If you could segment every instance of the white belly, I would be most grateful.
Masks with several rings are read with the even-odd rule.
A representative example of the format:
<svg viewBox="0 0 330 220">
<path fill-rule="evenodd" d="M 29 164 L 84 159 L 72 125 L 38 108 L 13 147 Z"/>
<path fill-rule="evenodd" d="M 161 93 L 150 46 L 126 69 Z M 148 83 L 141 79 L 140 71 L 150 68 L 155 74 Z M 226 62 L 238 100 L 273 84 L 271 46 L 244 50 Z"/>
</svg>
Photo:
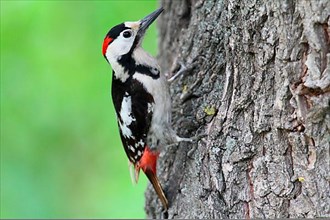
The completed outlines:
<svg viewBox="0 0 330 220">
<path fill-rule="evenodd" d="M 151 125 L 149 130 L 148 137 L 147 141 L 151 148 L 162 147 L 159 145 L 165 145 L 172 142 L 175 134 L 171 126 L 171 101 L 168 87 L 165 78 L 162 76 L 156 80 L 151 77 L 144 74 L 135 73 L 133 78 L 143 83 L 147 91 L 152 95 L 154 99 L 154 103 L 152 107 L 153 113 Z"/>
</svg>

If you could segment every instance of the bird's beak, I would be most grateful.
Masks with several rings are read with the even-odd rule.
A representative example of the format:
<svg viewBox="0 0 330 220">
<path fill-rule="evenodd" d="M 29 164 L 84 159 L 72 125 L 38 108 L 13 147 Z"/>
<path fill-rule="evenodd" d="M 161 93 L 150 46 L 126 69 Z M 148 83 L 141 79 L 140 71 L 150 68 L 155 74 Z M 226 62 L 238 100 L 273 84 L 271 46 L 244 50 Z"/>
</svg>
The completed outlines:
<svg viewBox="0 0 330 220">
<path fill-rule="evenodd" d="M 150 14 L 146 16 L 146 17 L 141 20 L 140 21 L 140 26 L 138 31 L 138 35 L 141 37 L 143 36 L 145 32 L 148 28 L 156 19 L 163 11 L 164 9 L 162 8 L 160 8 Z"/>
</svg>

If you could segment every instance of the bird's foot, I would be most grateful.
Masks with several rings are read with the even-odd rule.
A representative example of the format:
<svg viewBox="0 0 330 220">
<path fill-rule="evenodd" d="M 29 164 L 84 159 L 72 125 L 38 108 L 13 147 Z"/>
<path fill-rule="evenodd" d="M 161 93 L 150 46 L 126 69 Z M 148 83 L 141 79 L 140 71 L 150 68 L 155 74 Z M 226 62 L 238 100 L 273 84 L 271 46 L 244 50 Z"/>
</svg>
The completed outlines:
<svg viewBox="0 0 330 220">
<path fill-rule="evenodd" d="M 183 62 L 179 61 L 175 61 L 174 64 L 171 69 L 169 73 L 165 74 L 168 78 L 169 76 L 168 82 L 171 83 L 175 81 L 179 76 L 190 72 L 198 65 L 198 63 L 194 61 L 193 62 L 186 65 Z"/>
<path fill-rule="evenodd" d="M 182 74 L 186 72 L 188 68 L 181 62 L 179 62 L 180 67 L 178 71 L 172 76 L 168 79 L 168 82 L 171 83 L 178 77 Z"/>
</svg>

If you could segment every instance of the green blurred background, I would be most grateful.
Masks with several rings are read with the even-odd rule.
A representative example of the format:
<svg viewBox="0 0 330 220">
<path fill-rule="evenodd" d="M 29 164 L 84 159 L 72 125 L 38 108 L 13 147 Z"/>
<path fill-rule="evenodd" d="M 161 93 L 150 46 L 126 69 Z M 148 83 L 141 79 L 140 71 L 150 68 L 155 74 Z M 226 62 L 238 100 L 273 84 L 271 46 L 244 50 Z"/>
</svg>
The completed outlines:
<svg viewBox="0 0 330 220">
<path fill-rule="evenodd" d="M 101 53 L 103 38 L 111 27 L 124 21 L 136 21 L 158 8 L 157 1 L 7 1 L 1 0 L 1 214 L 0 218 L 144 218 L 144 192 L 148 180 L 141 174 L 139 184 L 134 186 L 131 181 L 128 166 L 128 162 L 120 141 L 113 107 L 110 95 L 111 70 Z M 145 39 L 144 48 L 154 55 L 157 51 L 157 37 L 155 25 L 152 25 Z"/>
</svg>

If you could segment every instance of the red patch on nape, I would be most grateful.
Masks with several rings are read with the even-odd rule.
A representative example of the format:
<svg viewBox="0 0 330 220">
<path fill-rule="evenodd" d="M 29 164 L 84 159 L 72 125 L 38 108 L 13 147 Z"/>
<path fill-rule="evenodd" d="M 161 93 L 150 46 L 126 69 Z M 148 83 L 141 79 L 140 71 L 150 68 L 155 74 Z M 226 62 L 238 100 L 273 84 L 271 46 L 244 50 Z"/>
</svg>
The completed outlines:
<svg viewBox="0 0 330 220">
<path fill-rule="evenodd" d="M 113 38 L 111 38 L 107 36 L 106 36 L 104 40 L 102 50 L 102 54 L 105 56 L 106 51 L 108 46 L 113 40 Z"/>
<path fill-rule="evenodd" d="M 157 161 L 159 154 L 159 152 L 154 152 L 150 150 L 148 146 L 146 146 L 143 154 L 139 162 L 139 167 L 145 172 L 147 169 L 152 171 L 155 175 L 156 173 L 156 169 Z"/>
</svg>

